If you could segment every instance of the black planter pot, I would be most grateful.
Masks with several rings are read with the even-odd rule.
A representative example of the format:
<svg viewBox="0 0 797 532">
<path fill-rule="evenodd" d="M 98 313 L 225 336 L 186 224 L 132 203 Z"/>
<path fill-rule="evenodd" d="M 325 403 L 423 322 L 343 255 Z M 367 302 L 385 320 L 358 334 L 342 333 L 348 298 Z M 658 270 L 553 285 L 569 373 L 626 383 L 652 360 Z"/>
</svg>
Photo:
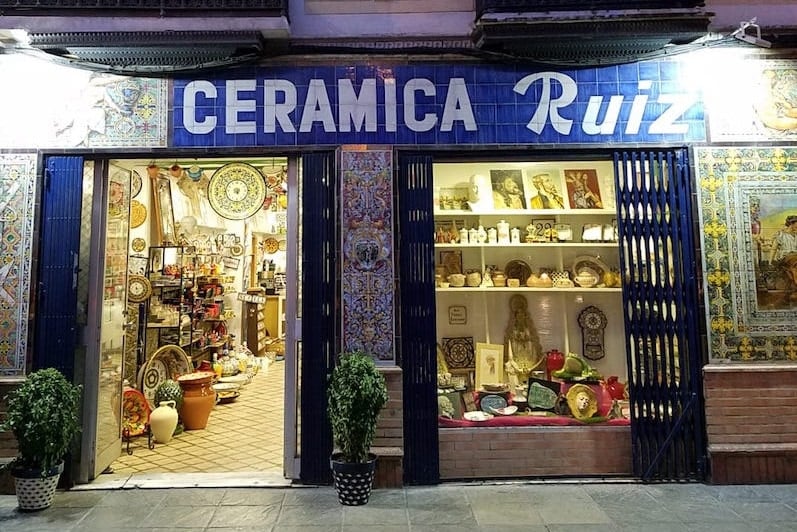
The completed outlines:
<svg viewBox="0 0 797 532">
<path fill-rule="evenodd" d="M 354 506 L 367 504 L 369 500 L 375 472 L 376 456 L 372 454 L 368 455 L 369 461 L 362 463 L 343 462 L 340 454 L 333 454 L 330 460 L 330 465 L 332 470 L 335 488 L 338 494 L 339 502 L 344 505 Z"/>
</svg>

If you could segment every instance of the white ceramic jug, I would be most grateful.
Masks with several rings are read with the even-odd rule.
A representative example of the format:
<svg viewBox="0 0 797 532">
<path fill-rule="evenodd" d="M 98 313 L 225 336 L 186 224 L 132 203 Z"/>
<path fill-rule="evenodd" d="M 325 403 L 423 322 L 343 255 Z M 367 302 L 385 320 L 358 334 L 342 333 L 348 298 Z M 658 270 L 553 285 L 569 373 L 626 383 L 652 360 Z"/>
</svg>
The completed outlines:
<svg viewBox="0 0 797 532">
<path fill-rule="evenodd" d="M 167 443 L 171 440 L 178 422 L 178 413 L 176 409 L 176 402 L 172 400 L 160 402 L 158 407 L 151 412 L 150 417 L 150 429 L 152 433 L 154 441 L 158 443 Z"/>
</svg>

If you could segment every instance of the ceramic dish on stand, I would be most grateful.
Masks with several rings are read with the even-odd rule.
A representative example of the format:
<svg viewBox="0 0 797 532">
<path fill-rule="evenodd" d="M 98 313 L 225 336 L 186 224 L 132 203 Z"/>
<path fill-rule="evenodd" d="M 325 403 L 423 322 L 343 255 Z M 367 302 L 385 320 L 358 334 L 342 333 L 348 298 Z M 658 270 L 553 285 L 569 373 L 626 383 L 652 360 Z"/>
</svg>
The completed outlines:
<svg viewBox="0 0 797 532">
<path fill-rule="evenodd" d="M 154 352 L 139 372 L 138 379 L 139 388 L 148 401 L 150 406 L 154 409 L 154 398 L 157 387 L 167 379 L 176 379 L 178 376 L 193 372 L 193 366 L 190 359 L 182 348 L 176 345 L 165 345 Z"/>
</svg>

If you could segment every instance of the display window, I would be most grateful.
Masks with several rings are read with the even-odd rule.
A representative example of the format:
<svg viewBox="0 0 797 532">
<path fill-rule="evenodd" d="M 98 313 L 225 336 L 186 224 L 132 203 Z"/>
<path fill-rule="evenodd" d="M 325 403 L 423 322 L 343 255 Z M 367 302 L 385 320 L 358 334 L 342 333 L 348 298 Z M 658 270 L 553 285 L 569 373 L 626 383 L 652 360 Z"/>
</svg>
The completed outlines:
<svg viewBox="0 0 797 532">
<path fill-rule="evenodd" d="M 627 379 L 625 338 L 615 195 L 615 175 L 612 160 L 587 160 L 514 161 L 440 162 L 433 164 L 436 328 L 438 347 L 438 426 L 444 429 L 482 427 L 629 426 L 628 402 L 624 384 Z"/>
</svg>

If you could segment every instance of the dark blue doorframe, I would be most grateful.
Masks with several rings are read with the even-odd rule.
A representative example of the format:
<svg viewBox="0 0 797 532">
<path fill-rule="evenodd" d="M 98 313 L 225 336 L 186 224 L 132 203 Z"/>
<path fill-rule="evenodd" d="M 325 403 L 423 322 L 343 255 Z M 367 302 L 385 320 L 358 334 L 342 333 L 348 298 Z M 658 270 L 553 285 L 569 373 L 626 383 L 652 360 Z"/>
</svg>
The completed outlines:
<svg viewBox="0 0 797 532">
<path fill-rule="evenodd" d="M 83 181 L 83 156 L 56 156 L 46 158 L 41 205 L 41 215 L 35 320 L 35 338 L 33 352 L 33 369 L 53 367 L 61 371 L 70 379 L 74 377 L 75 351 L 77 340 L 77 284 L 79 248 L 80 242 Z"/>
</svg>

